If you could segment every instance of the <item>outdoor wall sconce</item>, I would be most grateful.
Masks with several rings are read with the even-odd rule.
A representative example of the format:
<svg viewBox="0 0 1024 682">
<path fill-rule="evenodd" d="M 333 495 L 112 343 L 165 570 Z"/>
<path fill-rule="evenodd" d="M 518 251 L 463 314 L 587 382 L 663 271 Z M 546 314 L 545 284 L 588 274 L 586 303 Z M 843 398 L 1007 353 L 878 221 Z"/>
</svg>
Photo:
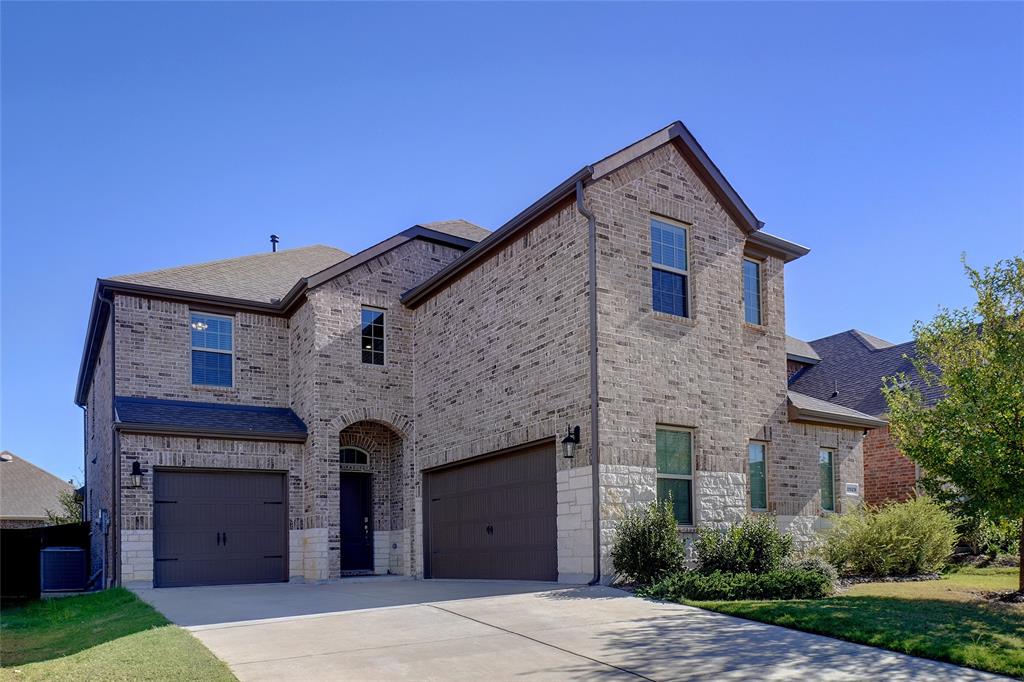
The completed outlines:
<svg viewBox="0 0 1024 682">
<path fill-rule="evenodd" d="M 138 488 L 142 486 L 143 471 L 139 462 L 134 460 L 132 467 L 131 474 L 131 479 L 132 487 Z"/>
<path fill-rule="evenodd" d="M 561 441 L 564 459 L 573 459 L 575 456 L 575 448 L 580 442 L 580 426 L 571 427 L 567 425 L 567 435 Z"/>
</svg>

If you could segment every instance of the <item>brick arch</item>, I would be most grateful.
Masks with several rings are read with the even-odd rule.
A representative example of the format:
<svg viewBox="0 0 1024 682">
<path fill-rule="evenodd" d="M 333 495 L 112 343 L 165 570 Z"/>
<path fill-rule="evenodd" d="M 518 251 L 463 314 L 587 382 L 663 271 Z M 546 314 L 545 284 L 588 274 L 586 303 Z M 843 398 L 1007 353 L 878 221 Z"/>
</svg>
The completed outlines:
<svg viewBox="0 0 1024 682">
<path fill-rule="evenodd" d="M 367 421 L 381 424 L 393 431 L 404 441 L 409 439 L 411 435 L 411 421 L 397 412 L 367 407 L 354 410 L 339 415 L 330 422 L 330 429 L 332 433 L 338 434 L 346 428 L 362 421 Z"/>
</svg>

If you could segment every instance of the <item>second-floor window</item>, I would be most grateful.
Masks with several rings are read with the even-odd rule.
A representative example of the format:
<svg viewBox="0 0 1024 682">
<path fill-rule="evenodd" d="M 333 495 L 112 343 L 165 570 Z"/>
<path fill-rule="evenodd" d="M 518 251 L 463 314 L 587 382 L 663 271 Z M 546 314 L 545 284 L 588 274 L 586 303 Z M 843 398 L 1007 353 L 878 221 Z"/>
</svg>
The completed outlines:
<svg viewBox="0 0 1024 682">
<path fill-rule="evenodd" d="M 192 384 L 209 386 L 228 387 L 233 386 L 233 319 L 225 316 L 194 312 L 190 315 L 192 380 Z"/>
<path fill-rule="evenodd" d="M 378 309 L 363 306 L 361 310 L 361 350 L 362 362 L 368 364 L 385 365 L 385 311 Z"/>
<path fill-rule="evenodd" d="M 651 242 L 653 305 L 653 311 L 689 318 L 689 297 L 687 235 L 687 228 L 657 219 L 651 219 Z"/>
<path fill-rule="evenodd" d="M 743 261 L 743 293 L 745 322 L 756 325 L 762 325 L 761 302 L 761 262 L 746 257 Z"/>
<path fill-rule="evenodd" d="M 821 483 L 821 508 L 825 511 L 835 511 L 834 482 L 833 451 L 826 449 L 820 449 L 819 454 L 820 479 Z"/>
</svg>

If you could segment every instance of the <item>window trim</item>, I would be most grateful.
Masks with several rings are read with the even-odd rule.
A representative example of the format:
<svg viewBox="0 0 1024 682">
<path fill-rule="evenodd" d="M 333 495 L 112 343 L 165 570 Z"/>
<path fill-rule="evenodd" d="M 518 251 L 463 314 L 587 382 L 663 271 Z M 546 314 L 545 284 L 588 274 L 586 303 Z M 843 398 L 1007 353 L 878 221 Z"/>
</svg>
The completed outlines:
<svg viewBox="0 0 1024 682">
<path fill-rule="evenodd" d="M 768 441 L 750 439 L 747 445 L 747 468 L 748 490 L 748 507 L 751 512 L 769 512 L 769 504 L 768 447 Z M 762 445 L 762 452 L 764 468 L 764 491 L 765 507 L 753 507 L 752 482 L 749 465 L 750 463 L 749 447 L 754 444 Z"/>
<path fill-rule="evenodd" d="M 818 452 L 819 458 L 818 462 L 819 472 L 819 493 L 820 501 L 819 505 L 821 512 L 828 514 L 832 513 L 836 513 L 836 496 L 835 492 L 836 488 L 835 453 L 835 449 L 822 446 L 818 446 Z M 820 478 L 821 456 L 825 452 L 829 453 L 829 465 L 831 473 L 832 483 L 832 509 L 825 508 L 824 503 L 824 492 L 821 488 Z"/>
<path fill-rule="evenodd" d="M 190 385 L 194 388 L 210 390 L 234 390 L 237 384 L 235 351 L 236 343 L 236 329 L 235 316 L 208 312 L 200 309 L 189 308 L 189 371 Z M 193 367 L 192 363 L 193 351 L 209 352 L 225 354 L 231 356 L 231 384 L 227 386 L 214 384 L 195 383 L 193 379 Z M 192 339 L 192 315 L 228 320 L 231 324 L 231 351 L 201 347 L 194 347 Z"/>
<path fill-rule="evenodd" d="M 695 511 L 697 507 L 696 500 L 696 488 L 695 481 L 697 476 L 696 455 L 696 429 L 689 427 L 682 427 L 664 424 L 656 424 L 655 443 L 655 464 L 656 482 L 655 489 L 657 489 L 657 480 L 662 478 L 676 480 L 687 480 L 691 482 L 689 503 L 690 507 L 690 520 L 688 524 L 677 521 L 677 526 L 681 528 L 696 528 Z M 657 470 L 657 435 L 658 430 L 690 433 L 691 472 L 689 475 L 679 474 L 662 473 Z"/>
<path fill-rule="evenodd" d="M 387 309 L 369 305 L 362 304 L 360 307 L 360 342 L 359 347 L 361 364 L 382 367 L 386 366 L 388 361 L 387 327 L 389 315 Z M 375 311 L 381 313 L 383 317 L 382 332 L 382 362 L 379 364 L 372 362 L 366 363 L 362 358 L 362 353 L 365 349 L 362 347 L 363 341 L 363 328 L 362 317 L 365 310 Z M 376 352 L 371 349 L 371 353 Z"/>
<path fill-rule="evenodd" d="M 650 213 L 647 230 L 650 248 L 650 262 L 651 270 L 658 270 L 682 276 L 684 281 L 684 292 L 686 303 L 686 315 L 679 315 L 655 310 L 653 303 L 654 299 L 653 284 L 650 298 L 652 313 L 678 319 L 692 320 L 694 318 L 693 311 L 693 302 L 691 282 L 689 267 L 692 252 L 690 234 L 692 225 L 658 214 Z M 686 270 L 681 270 L 674 267 L 655 263 L 653 259 L 653 241 L 651 237 L 651 224 L 654 220 L 684 231 L 686 255 Z"/>
<path fill-rule="evenodd" d="M 743 319 L 745 324 L 761 327 L 765 326 L 765 318 L 763 306 L 764 297 L 763 292 L 763 277 L 765 261 L 745 255 L 742 260 L 751 262 L 757 265 L 758 270 L 757 291 L 757 305 L 758 321 L 755 323 L 746 319 L 746 272 L 744 268 L 741 279 L 741 288 L 743 308 Z"/>
</svg>

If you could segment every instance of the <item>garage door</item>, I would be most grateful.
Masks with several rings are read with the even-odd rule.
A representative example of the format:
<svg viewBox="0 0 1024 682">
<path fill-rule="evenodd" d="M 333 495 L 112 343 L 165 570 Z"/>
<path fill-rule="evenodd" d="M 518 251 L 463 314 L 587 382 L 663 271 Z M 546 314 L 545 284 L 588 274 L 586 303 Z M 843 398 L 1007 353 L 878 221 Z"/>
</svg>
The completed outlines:
<svg viewBox="0 0 1024 682">
<path fill-rule="evenodd" d="M 287 581 L 287 525 L 286 476 L 280 473 L 245 472 L 181 471 L 157 470 L 154 477 L 154 585 L 159 587 Z"/>
<path fill-rule="evenodd" d="M 427 506 L 425 549 L 427 558 L 427 577 L 439 578 L 557 580 L 556 524 L 555 449 L 553 443 L 541 446 L 481 459 L 462 465 L 427 473 L 425 479 Z"/>
</svg>

